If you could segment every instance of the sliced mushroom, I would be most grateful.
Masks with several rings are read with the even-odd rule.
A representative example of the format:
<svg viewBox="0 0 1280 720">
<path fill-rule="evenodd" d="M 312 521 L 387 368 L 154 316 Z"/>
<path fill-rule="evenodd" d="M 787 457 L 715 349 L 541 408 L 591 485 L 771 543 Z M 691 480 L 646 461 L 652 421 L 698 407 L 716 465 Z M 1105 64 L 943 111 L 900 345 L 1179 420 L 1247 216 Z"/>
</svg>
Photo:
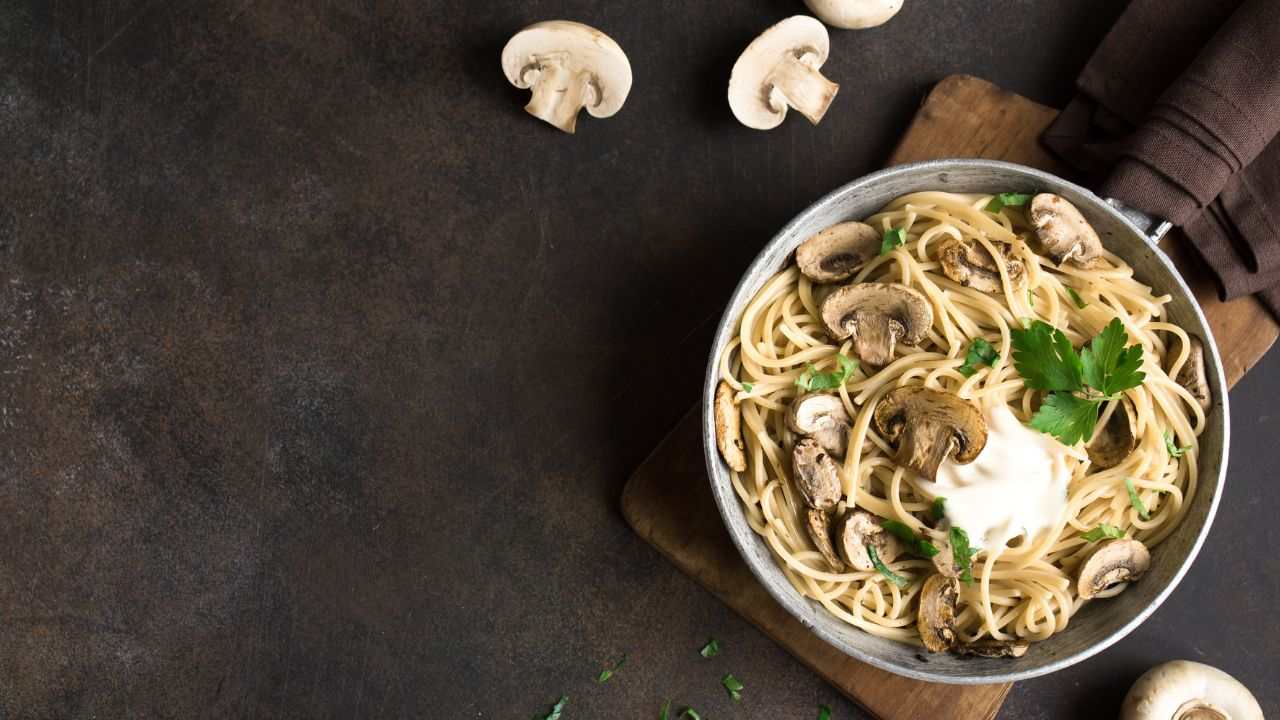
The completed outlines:
<svg viewBox="0 0 1280 720">
<path fill-rule="evenodd" d="M 578 113 L 584 107 L 593 117 L 606 118 L 618 112 L 624 104 L 632 84 L 632 71 L 627 57 L 618 44 L 599 30 L 580 23 L 560 20 L 537 23 L 525 28 L 511 38 L 502 51 L 501 61 L 506 78 L 517 88 L 532 88 L 532 98 L 525 108 L 527 112 L 570 134 L 575 132 Z"/>
<path fill-rule="evenodd" d="M 988 427 L 980 412 L 973 405 L 954 394 L 919 386 L 903 386 L 887 393 L 876 408 L 874 418 L 877 426 L 886 441 L 896 446 L 895 460 L 899 465 L 913 469 L 930 481 L 935 479 L 937 470 L 942 461 L 949 458 L 960 465 L 972 462 L 985 447 Z"/>
<path fill-rule="evenodd" d="M 878 368 L 892 361 L 896 344 L 915 345 L 924 339 L 933 321 L 933 309 L 926 297 L 920 292 L 899 284 L 877 283 L 858 283 L 839 288 L 822 301 L 820 312 L 825 328 L 832 338 L 839 341 L 852 337 L 856 354 L 863 361 Z"/>
<path fill-rule="evenodd" d="M 1069 261 L 1082 268 L 1097 267 L 1102 260 L 1103 245 L 1096 232 L 1076 207 L 1061 196 L 1042 192 L 1031 199 L 1028 215 L 1043 252 L 1059 265 Z"/>
<path fill-rule="evenodd" d="M 959 578 L 962 573 L 961 569 L 956 563 L 954 559 L 954 554 L 949 543 L 940 548 L 939 553 L 933 556 L 932 561 L 939 573 L 946 577 L 953 578 Z"/>
<path fill-rule="evenodd" d="M 792 461 L 794 482 L 809 506 L 823 511 L 833 508 L 843 496 L 842 487 L 838 473 L 838 467 L 829 453 L 813 438 L 805 438 L 798 442 L 793 451 Z"/>
<path fill-rule="evenodd" d="M 823 117 L 840 87 L 819 73 L 829 54 L 829 35 L 824 25 L 815 18 L 798 15 L 786 19 L 769 28 L 749 44 L 735 64 L 729 81 L 728 100 L 735 117 L 749 128 L 767 130 L 778 126 L 785 118 L 789 106 L 794 108 L 816 125 Z"/>
<path fill-rule="evenodd" d="M 819 444 L 836 458 L 843 458 L 846 452 L 851 421 L 839 396 L 825 393 L 810 393 L 798 397 L 793 401 L 786 417 L 787 426 L 794 432 L 815 439 Z"/>
<path fill-rule="evenodd" d="M 1250 690 L 1229 674 L 1211 666 L 1186 660 L 1175 660 L 1154 667 L 1138 679 L 1126 695 L 1121 709 L 1120 720 L 1265 720 L 1262 708 Z"/>
<path fill-rule="evenodd" d="M 954 652 L 960 655 L 993 658 L 1011 657 L 1015 658 L 1023 656 L 1029 648 L 1029 642 L 1024 640 L 1008 640 L 1004 641 L 990 638 L 962 643 L 953 648 Z"/>
<path fill-rule="evenodd" d="M 715 399 L 715 423 L 717 443 L 722 456 L 729 467 L 738 472 L 746 471 L 746 460 L 740 425 L 740 413 L 733 401 L 733 389 L 727 382 L 721 381 L 717 388 Z"/>
<path fill-rule="evenodd" d="M 978 243 L 958 238 L 949 238 L 939 245 L 938 254 L 944 274 L 955 282 L 982 292 L 997 293 L 1003 289 L 998 265 L 990 253 Z M 1016 290 L 1025 285 L 1026 275 L 1024 262 L 1012 255 L 1012 245 L 1003 245 L 1003 262 L 1012 287 Z"/>
<path fill-rule="evenodd" d="M 1203 344 L 1198 336 L 1190 336 L 1190 348 L 1187 360 L 1183 365 L 1176 378 L 1177 382 L 1190 392 L 1203 409 L 1207 410 L 1211 404 L 1212 398 L 1209 388 L 1205 369 Z"/>
<path fill-rule="evenodd" d="M 1080 565 L 1077 576 L 1077 593 L 1082 598 L 1092 598 L 1107 588 L 1118 583 L 1136 581 L 1146 573 L 1150 565 L 1150 554 L 1145 545 L 1136 539 L 1126 538 L 1107 541 L 1100 544 Z"/>
<path fill-rule="evenodd" d="M 1131 401 L 1123 397 L 1105 425 L 1087 447 L 1088 456 L 1093 464 L 1101 468 L 1109 468 L 1117 466 L 1127 458 L 1137 446 L 1135 410 Z"/>
<path fill-rule="evenodd" d="M 885 563 L 891 562 L 904 552 L 901 541 L 883 529 L 878 518 L 870 513 L 858 509 L 848 513 L 839 520 L 836 527 L 836 542 L 841 555 L 851 568 L 862 571 L 872 571 L 875 567 L 867 550 L 867 546 L 874 546 L 879 559 Z"/>
<path fill-rule="evenodd" d="M 921 591 L 917 616 L 917 628 L 923 643 L 929 652 L 945 652 L 957 643 L 958 637 L 955 628 L 955 622 L 959 589 L 958 580 L 935 573 L 926 580 Z"/>
<path fill-rule="evenodd" d="M 883 238 L 874 228 L 861 222 L 851 221 L 838 224 L 820 231 L 803 242 L 796 250 L 796 258 L 799 268 L 804 275 L 817 283 L 828 283 L 840 281 L 852 275 L 870 260 L 878 256 Z"/>
<path fill-rule="evenodd" d="M 842 572 L 845 568 L 833 546 L 831 536 L 830 515 L 828 511 L 809 508 L 806 515 L 806 528 L 818 551 L 836 572 Z"/>
<path fill-rule="evenodd" d="M 883 24 L 893 17 L 902 7 L 903 0 L 805 0 L 805 4 L 821 20 L 831 26 L 844 29 L 861 29 L 875 27 Z"/>
</svg>

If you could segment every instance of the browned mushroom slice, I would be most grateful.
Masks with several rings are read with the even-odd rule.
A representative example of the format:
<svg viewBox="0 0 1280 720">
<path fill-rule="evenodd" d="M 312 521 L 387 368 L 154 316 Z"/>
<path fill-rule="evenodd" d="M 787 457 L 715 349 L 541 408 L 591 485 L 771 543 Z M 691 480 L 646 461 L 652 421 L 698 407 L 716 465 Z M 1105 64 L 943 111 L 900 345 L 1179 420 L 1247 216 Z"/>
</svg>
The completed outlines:
<svg viewBox="0 0 1280 720">
<path fill-rule="evenodd" d="M 729 467 L 735 471 L 742 472 L 746 470 L 746 460 L 741 432 L 739 411 L 733 401 L 733 389 L 726 381 L 720 381 L 715 397 L 715 423 L 717 443 L 722 456 Z"/>
<path fill-rule="evenodd" d="M 1004 641 L 988 638 L 971 642 L 962 643 L 953 648 L 953 652 L 960 655 L 993 658 L 1011 657 L 1015 658 L 1023 656 L 1029 648 L 1029 642 L 1024 640 L 1008 640 Z"/>
<path fill-rule="evenodd" d="M 874 420 L 885 440 L 896 447 L 895 460 L 899 465 L 913 469 L 929 480 L 933 480 L 942 461 L 949 458 L 959 464 L 966 464 L 974 460 L 986 445 L 987 427 L 982 415 L 973 405 L 954 394 L 918 386 L 903 386 L 895 389 L 886 394 L 875 411 Z"/>
<path fill-rule="evenodd" d="M 837 547 L 842 557 L 852 568 L 863 571 L 869 571 L 876 569 L 867 550 L 867 546 L 875 547 L 877 555 L 884 563 L 891 562 L 903 552 L 903 546 L 897 538 L 884 531 L 878 519 L 870 513 L 858 509 L 848 513 L 838 521 L 835 534 Z"/>
<path fill-rule="evenodd" d="M 842 287 L 826 297 L 821 306 L 822 320 L 829 335 L 838 342 L 853 337 L 855 351 L 861 360 L 873 366 L 883 366 L 892 361 L 896 343 L 915 345 L 924 339 L 933 321 L 933 309 L 925 296 L 918 291 L 899 284 L 877 283 L 858 283 Z"/>
<path fill-rule="evenodd" d="M 798 397 L 793 401 L 786 417 L 787 426 L 794 432 L 815 439 L 820 445 L 837 458 L 843 458 L 846 452 L 851 422 L 840 396 L 823 393 L 810 393 Z"/>
<path fill-rule="evenodd" d="M 825 510 L 832 508 L 839 502 L 843 494 L 836 463 L 827 451 L 814 439 L 806 438 L 799 441 L 794 448 L 792 459 L 794 482 L 809 506 L 816 509 Z"/>
<path fill-rule="evenodd" d="M 1101 468 L 1109 468 L 1117 466 L 1127 458 L 1137 446 L 1135 411 L 1131 401 L 1126 398 L 1121 398 L 1119 406 L 1112 413 L 1106 424 L 1087 447 L 1088 456 L 1093 464 Z"/>
<path fill-rule="evenodd" d="M 869 261 L 878 256 L 883 238 L 874 228 L 861 222 L 852 221 L 838 224 L 823 230 L 804 241 L 796 250 L 796 260 L 801 272 L 812 280 L 819 283 L 832 283 L 848 278 Z"/>
<path fill-rule="evenodd" d="M 1028 216 L 1034 228 L 1042 252 L 1059 265 L 1069 261 L 1082 268 L 1097 267 L 1102 261 L 1103 244 L 1096 232 L 1076 207 L 1065 199 L 1055 194 L 1042 193 L 1035 196 L 1030 202 Z"/>
<path fill-rule="evenodd" d="M 955 622 L 959 589 L 958 580 L 934 573 L 925 581 L 921 592 L 917 614 L 917 628 L 923 643 L 929 652 L 943 652 L 954 646 L 958 639 L 955 628 Z"/>
<path fill-rule="evenodd" d="M 1150 553 L 1143 543 L 1135 539 L 1126 538 L 1103 542 L 1079 565 L 1077 577 L 1077 594 L 1083 598 L 1092 598 L 1107 588 L 1118 583 L 1136 581 L 1146 573 L 1150 565 Z"/>
<path fill-rule="evenodd" d="M 1209 388 L 1205 368 L 1203 342 L 1196 336 L 1190 336 L 1190 348 L 1187 360 L 1177 374 L 1176 381 L 1189 391 L 1202 408 L 1207 410 L 1212 402 L 1212 397 Z"/>
<path fill-rule="evenodd" d="M 845 569 L 833 546 L 831 538 L 830 515 L 828 511 L 809 508 L 806 515 L 806 528 L 818 551 L 836 572 L 841 572 Z"/>
<path fill-rule="evenodd" d="M 955 282 L 982 292 L 995 293 L 1002 291 L 1001 278 L 998 265 L 990 253 L 978 243 L 958 238 L 950 238 L 939 244 L 938 255 L 944 274 Z M 1012 246 L 1004 245 L 1003 260 L 1012 288 L 1018 289 L 1025 285 L 1026 276 L 1024 263 L 1012 255 Z"/>
<path fill-rule="evenodd" d="M 956 563 L 954 559 L 954 554 L 949 543 L 945 543 L 939 550 L 939 553 L 933 556 L 932 561 L 939 573 L 950 578 L 958 578 L 962 575 L 962 570 Z"/>
</svg>

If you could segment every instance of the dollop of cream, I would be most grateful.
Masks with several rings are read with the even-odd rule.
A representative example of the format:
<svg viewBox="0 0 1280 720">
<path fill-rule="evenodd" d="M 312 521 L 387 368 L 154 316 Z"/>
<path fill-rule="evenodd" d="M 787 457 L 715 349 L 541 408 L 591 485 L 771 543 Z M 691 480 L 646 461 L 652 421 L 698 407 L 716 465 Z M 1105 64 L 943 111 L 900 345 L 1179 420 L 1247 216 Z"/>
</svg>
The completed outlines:
<svg viewBox="0 0 1280 720">
<path fill-rule="evenodd" d="M 921 488 L 930 494 L 945 497 L 945 513 L 952 526 L 964 529 L 973 546 L 992 550 L 1021 535 L 1032 541 L 1040 533 L 1054 526 L 1066 508 L 1068 487 L 1076 461 L 1066 447 L 1050 436 L 1026 427 L 1005 403 L 992 403 L 983 410 L 989 433 L 984 449 L 972 463 L 961 465 L 947 459 L 939 468 L 935 482 L 918 481 Z"/>
</svg>

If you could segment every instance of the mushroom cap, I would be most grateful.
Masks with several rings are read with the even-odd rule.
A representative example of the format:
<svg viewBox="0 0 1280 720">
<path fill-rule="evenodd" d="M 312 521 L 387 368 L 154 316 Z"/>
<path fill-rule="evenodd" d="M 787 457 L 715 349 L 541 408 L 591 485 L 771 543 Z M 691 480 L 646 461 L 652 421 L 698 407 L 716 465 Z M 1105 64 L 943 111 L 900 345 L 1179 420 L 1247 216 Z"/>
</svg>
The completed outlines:
<svg viewBox="0 0 1280 720">
<path fill-rule="evenodd" d="M 1009 657 L 1017 658 L 1023 656 L 1029 648 L 1029 642 L 1021 639 L 1015 640 L 997 640 L 992 637 L 980 640 L 962 643 L 953 648 L 953 651 L 960 655 L 992 658 Z"/>
<path fill-rule="evenodd" d="M 897 538 L 884 531 L 879 519 L 866 511 L 854 510 L 845 514 L 838 522 L 835 529 L 836 543 L 840 554 L 850 567 L 862 571 L 870 571 L 876 569 L 867 550 L 868 545 L 874 546 L 882 562 L 891 562 L 903 552 L 902 544 Z"/>
<path fill-rule="evenodd" d="M 921 590 L 917 616 L 917 629 L 928 652 L 943 652 L 954 646 L 958 640 L 955 628 L 955 622 L 959 588 L 958 580 L 935 573 L 926 580 Z"/>
<path fill-rule="evenodd" d="M 850 221 L 831 226 L 806 239 L 796 250 L 796 260 L 800 270 L 806 276 L 817 283 L 832 283 L 848 278 L 869 261 L 878 256 L 883 238 L 874 228 L 862 222 Z"/>
<path fill-rule="evenodd" d="M 793 400 L 786 417 L 786 423 L 791 430 L 801 435 L 812 437 L 823 447 L 834 456 L 842 458 L 846 452 L 851 420 L 839 396 L 820 392 L 813 392 L 798 397 Z"/>
<path fill-rule="evenodd" d="M 875 410 L 874 419 L 877 427 L 887 442 L 897 446 L 895 460 L 900 465 L 914 469 L 930 481 L 935 478 L 938 465 L 949 456 L 957 464 L 966 464 L 973 461 L 986 445 L 987 427 L 980 411 L 969 402 L 954 394 L 917 385 L 897 387 L 884 396 Z"/>
<path fill-rule="evenodd" d="M 1028 215 L 1042 249 L 1055 263 L 1060 265 L 1067 261 L 1084 268 L 1097 267 L 1101 261 L 1103 246 L 1100 238 L 1079 210 L 1067 200 L 1055 194 L 1042 193 L 1033 197 L 1029 206 Z"/>
<path fill-rule="evenodd" d="M 1205 369 L 1203 344 L 1199 337 L 1193 335 L 1189 336 L 1190 346 L 1188 358 L 1179 371 L 1175 381 L 1189 391 L 1203 409 L 1207 410 L 1211 403 L 1212 396 L 1209 388 Z"/>
<path fill-rule="evenodd" d="M 834 548 L 832 544 L 831 534 L 830 515 L 828 511 L 809 508 L 806 514 L 806 528 L 818 551 L 836 572 L 844 571 L 844 565 Z"/>
<path fill-rule="evenodd" d="M 829 453 L 813 438 L 806 438 L 799 441 L 794 448 L 792 456 L 793 478 L 796 486 L 810 507 L 821 510 L 827 510 L 835 507 L 843 496 L 842 486 L 838 473 L 838 467 Z"/>
<path fill-rule="evenodd" d="M 511 84 L 519 88 L 530 88 L 537 76 L 532 71 L 540 71 L 544 58 L 557 58 L 573 71 L 590 73 L 594 97 L 585 106 L 589 114 L 598 118 L 610 117 L 619 111 L 625 102 L 632 85 L 632 70 L 626 55 L 617 43 L 598 29 L 574 21 L 556 20 L 536 23 L 521 30 L 510 39 L 502 51 L 501 60 L 504 73 Z"/>
<path fill-rule="evenodd" d="M 1150 554 L 1145 545 L 1136 539 L 1124 538 L 1103 542 L 1080 564 L 1077 577 L 1077 594 L 1082 598 L 1092 598 L 1110 586 L 1122 582 L 1132 582 L 1141 578 L 1150 567 Z"/>
<path fill-rule="evenodd" d="M 821 20 L 831 26 L 846 29 L 861 29 L 875 27 L 887 22 L 901 9 L 903 0 L 805 0 L 806 5 Z"/>
<path fill-rule="evenodd" d="M 1130 689 L 1121 706 L 1120 720 L 1264 720 L 1263 712 L 1257 700 L 1245 686 L 1229 674 L 1211 666 L 1186 660 L 1174 660 L 1154 667 L 1141 676 Z"/>
<path fill-rule="evenodd" d="M 824 299 L 820 308 L 821 319 L 829 335 L 838 342 L 853 336 L 856 351 L 861 360 L 875 366 L 883 366 L 892 360 L 893 348 L 898 343 L 915 345 L 925 338 L 933 322 L 933 309 L 927 298 L 917 290 L 895 283 L 856 283 L 839 288 Z"/>
<path fill-rule="evenodd" d="M 787 106 L 784 102 L 778 108 L 771 99 L 772 87 L 766 82 L 776 65 L 788 55 L 807 55 L 813 58 L 814 67 L 821 67 L 829 56 L 829 34 L 824 25 L 812 16 L 796 15 L 783 20 L 767 29 L 751 42 L 739 57 L 732 70 L 728 88 L 728 99 L 732 112 L 744 125 L 755 129 L 768 130 L 782 124 L 787 112 Z"/>
<path fill-rule="evenodd" d="M 1117 466 L 1127 458 L 1137 446 L 1135 411 L 1132 402 L 1127 398 L 1121 398 L 1117 407 L 1101 430 L 1087 447 L 1088 455 L 1092 463 L 1104 469 Z"/>
<path fill-rule="evenodd" d="M 746 471 L 746 463 L 744 446 L 741 434 L 740 417 L 739 411 L 733 401 L 733 389 L 727 382 L 721 381 L 717 387 L 714 406 L 717 444 L 722 456 L 729 467 L 738 472 Z"/>
<path fill-rule="evenodd" d="M 996 261 L 982 245 L 968 240 L 951 237 L 939 244 L 938 255 L 944 274 L 953 281 L 981 292 L 996 293 L 1002 290 L 1001 276 Z M 1003 245 L 1003 262 L 1012 287 L 1017 290 L 1025 284 L 1026 276 L 1024 263 L 1011 255 L 1012 245 Z"/>
</svg>

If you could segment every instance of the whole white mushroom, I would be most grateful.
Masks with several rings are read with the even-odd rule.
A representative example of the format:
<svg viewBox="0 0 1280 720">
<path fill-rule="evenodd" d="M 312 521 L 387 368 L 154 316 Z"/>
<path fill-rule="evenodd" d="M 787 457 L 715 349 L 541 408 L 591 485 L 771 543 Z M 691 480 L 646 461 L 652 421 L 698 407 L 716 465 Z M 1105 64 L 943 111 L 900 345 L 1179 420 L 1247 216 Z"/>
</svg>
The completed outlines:
<svg viewBox="0 0 1280 720">
<path fill-rule="evenodd" d="M 1177 660 L 1156 666 L 1140 677 L 1130 690 L 1123 703 L 1120 716 L 1120 720 L 1264 720 L 1262 709 L 1250 691 L 1232 676 L 1211 666 L 1191 661 Z"/>
<path fill-rule="evenodd" d="M 505 76 L 515 87 L 532 89 L 532 96 L 525 108 L 527 112 L 570 134 L 575 132 L 578 113 L 584 107 L 593 117 L 604 118 L 614 115 L 624 104 L 632 84 L 632 72 L 628 59 L 619 45 L 601 31 L 577 22 L 558 20 L 538 23 L 525 28 L 511 38 L 502 51 L 501 61 Z"/>
<path fill-rule="evenodd" d="M 824 25 L 813 17 L 798 15 L 783 20 L 767 29 L 748 45 L 734 65 L 728 85 L 728 100 L 734 116 L 749 128 L 764 130 L 772 129 L 783 122 L 789 107 L 795 109 L 816 125 L 821 121 L 840 87 L 819 72 L 829 55 L 829 35 Z"/>
<path fill-rule="evenodd" d="M 805 0 L 806 5 L 819 19 L 831 26 L 844 29 L 861 29 L 875 27 L 885 23 L 901 9 L 904 0 Z"/>
</svg>

